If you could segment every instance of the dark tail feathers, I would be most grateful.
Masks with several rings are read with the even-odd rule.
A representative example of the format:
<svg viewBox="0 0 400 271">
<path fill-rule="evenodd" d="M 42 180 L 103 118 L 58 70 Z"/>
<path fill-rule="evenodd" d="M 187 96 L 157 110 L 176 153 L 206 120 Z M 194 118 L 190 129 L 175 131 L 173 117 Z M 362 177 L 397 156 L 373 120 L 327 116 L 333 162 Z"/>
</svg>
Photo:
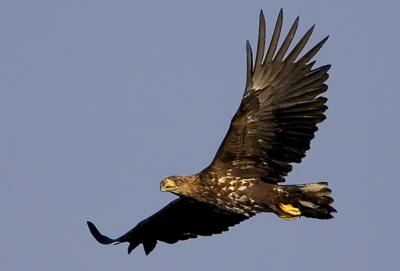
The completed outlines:
<svg viewBox="0 0 400 271">
<path fill-rule="evenodd" d="M 318 182 L 320 183 L 315 183 L 296 185 L 286 185 L 281 187 L 284 188 L 284 195 L 281 202 L 278 207 L 282 211 L 277 214 L 284 219 L 291 219 L 302 216 L 319 219 L 329 219 L 333 218 L 332 213 L 337 212 L 331 205 L 334 201 L 332 197 L 330 197 L 331 191 L 328 187 L 328 183 L 324 182 Z"/>
</svg>

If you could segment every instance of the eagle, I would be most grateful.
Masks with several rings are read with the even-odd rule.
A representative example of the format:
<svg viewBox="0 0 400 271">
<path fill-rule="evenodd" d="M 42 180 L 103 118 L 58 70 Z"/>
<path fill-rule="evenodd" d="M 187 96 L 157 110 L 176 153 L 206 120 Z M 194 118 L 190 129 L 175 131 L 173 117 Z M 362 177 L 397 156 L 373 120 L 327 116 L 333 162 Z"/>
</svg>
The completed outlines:
<svg viewBox="0 0 400 271">
<path fill-rule="evenodd" d="M 266 47 L 266 25 L 263 11 L 260 12 L 257 51 L 254 59 L 250 42 L 246 41 L 247 75 L 245 90 L 239 108 L 232 118 L 229 129 L 211 164 L 199 173 L 189 176 L 171 176 L 161 181 L 160 188 L 161 192 L 170 192 L 179 196 L 159 211 L 139 223 L 124 235 L 114 239 L 101 234 L 92 222 L 87 222 L 90 231 L 94 238 L 102 244 L 128 243 L 128 254 L 142 243 L 146 255 L 152 252 L 159 241 L 172 244 L 182 240 L 221 233 L 233 226 L 261 212 L 270 212 L 285 220 L 291 220 L 301 217 L 320 219 L 331 219 L 336 210 L 330 205 L 334 202 L 327 182 L 319 182 L 295 185 L 283 185 L 286 176 L 292 169 L 292 163 L 300 163 L 304 157 L 317 130 L 317 125 L 326 118 L 324 114 L 327 109 L 327 98 L 322 95 L 328 90 L 327 82 L 330 65 L 315 67 L 314 57 L 325 43 L 329 36 L 323 39 L 305 53 L 301 54 L 311 35 L 315 25 L 310 28 L 288 52 L 298 28 L 299 17 L 296 18 L 283 42 L 279 43 L 283 22 L 283 13 L 281 8 L 267 50 Z"/>
</svg>

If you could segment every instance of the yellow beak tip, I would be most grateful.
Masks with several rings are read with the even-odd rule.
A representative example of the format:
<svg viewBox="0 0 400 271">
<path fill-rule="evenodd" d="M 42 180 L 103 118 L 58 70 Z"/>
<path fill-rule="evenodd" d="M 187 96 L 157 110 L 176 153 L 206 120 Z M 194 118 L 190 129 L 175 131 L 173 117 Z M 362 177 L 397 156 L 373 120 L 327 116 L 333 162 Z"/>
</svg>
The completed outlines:
<svg viewBox="0 0 400 271">
<path fill-rule="evenodd" d="M 162 192 L 168 192 L 173 191 L 176 187 L 176 185 L 174 181 L 170 179 L 166 179 L 161 183 L 160 190 Z"/>
</svg>

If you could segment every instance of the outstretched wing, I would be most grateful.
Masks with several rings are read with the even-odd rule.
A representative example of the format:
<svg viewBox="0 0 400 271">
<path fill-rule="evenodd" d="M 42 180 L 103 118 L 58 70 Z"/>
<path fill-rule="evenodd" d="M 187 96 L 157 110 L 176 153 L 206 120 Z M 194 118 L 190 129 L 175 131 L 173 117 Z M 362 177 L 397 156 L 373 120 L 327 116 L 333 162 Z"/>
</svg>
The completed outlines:
<svg viewBox="0 0 400 271">
<path fill-rule="evenodd" d="M 326 104 L 327 98 L 320 96 L 329 88 L 324 83 L 328 78 L 329 65 L 313 68 L 315 62 L 310 62 L 326 41 L 328 37 L 326 37 L 300 58 L 298 57 L 309 39 L 313 30 L 314 26 L 309 29 L 294 47 L 290 53 L 286 53 L 295 35 L 298 24 L 298 16 L 279 49 L 277 50 L 282 26 L 283 14 L 281 9 L 278 17 L 268 50 L 265 55 L 266 31 L 265 20 L 262 10 L 260 14 L 258 46 L 254 65 L 251 46 L 247 40 L 247 80 L 245 92 L 239 108 L 232 120 L 229 130 L 210 166 L 202 172 L 219 176 L 231 175 L 249 178 L 258 178 L 269 183 L 283 182 L 285 177 L 292 168 L 291 163 L 295 162 L 299 163 L 310 146 L 310 142 L 317 130 L 317 124 L 325 119 L 324 113 L 327 108 Z"/>
<path fill-rule="evenodd" d="M 116 239 L 112 239 L 101 234 L 92 222 L 87 222 L 90 231 L 96 240 L 103 244 L 107 244 L 129 242 L 128 254 L 140 244 L 142 243 L 147 256 L 155 247 L 158 241 L 161 241 L 172 244 L 178 241 L 201 236 L 208 236 L 214 234 L 218 234 L 228 230 L 229 227 L 239 223 L 249 217 L 239 214 L 226 212 L 214 206 L 203 203 L 187 200 L 189 199 L 178 198 L 153 215 L 139 223 L 138 225 L 122 236 Z"/>
</svg>

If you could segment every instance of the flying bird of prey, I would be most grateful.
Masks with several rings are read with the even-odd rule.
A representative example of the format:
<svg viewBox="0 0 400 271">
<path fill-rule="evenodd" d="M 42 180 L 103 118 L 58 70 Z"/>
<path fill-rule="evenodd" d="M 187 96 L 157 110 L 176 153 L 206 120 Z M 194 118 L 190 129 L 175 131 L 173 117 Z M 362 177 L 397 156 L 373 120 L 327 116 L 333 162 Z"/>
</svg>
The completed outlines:
<svg viewBox="0 0 400 271">
<path fill-rule="evenodd" d="M 230 227 L 261 212 L 271 212 L 284 219 L 291 220 L 302 216 L 319 219 L 330 219 L 335 210 L 330 204 L 334 201 L 330 196 L 331 191 L 325 182 L 312 183 L 296 185 L 281 185 L 292 168 L 292 163 L 300 163 L 306 152 L 310 147 L 310 142 L 318 128 L 317 124 L 325 120 L 325 115 L 327 98 L 321 96 L 328 88 L 326 82 L 330 65 L 326 65 L 315 68 L 313 58 L 329 37 L 323 39 L 308 51 L 300 56 L 313 31 L 314 25 L 304 34 L 293 48 L 288 51 L 297 30 L 299 19 L 297 17 L 283 41 L 279 46 L 283 20 L 283 14 L 281 9 L 266 51 L 266 27 L 263 12 L 260 13 L 257 52 L 254 59 L 251 46 L 248 40 L 246 45 L 247 61 L 247 77 L 245 90 L 240 106 L 231 121 L 230 127 L 211 164 L 199 173 L 189 176 L 171 176 L 161 181 L 160 190 L 173 193 L 179 197 L 162 209 L 140 223 L 121 237 L 113 239 L 101 234 L 92 222 L 87 222 L 90 231 L 96 240 L 102 244 L 129 243 L 128 254 L 141 243 L 147 256 L 155 248 L 158 241 L 172 244 L 182 240 L 222 233 Z"/>
</svg>

